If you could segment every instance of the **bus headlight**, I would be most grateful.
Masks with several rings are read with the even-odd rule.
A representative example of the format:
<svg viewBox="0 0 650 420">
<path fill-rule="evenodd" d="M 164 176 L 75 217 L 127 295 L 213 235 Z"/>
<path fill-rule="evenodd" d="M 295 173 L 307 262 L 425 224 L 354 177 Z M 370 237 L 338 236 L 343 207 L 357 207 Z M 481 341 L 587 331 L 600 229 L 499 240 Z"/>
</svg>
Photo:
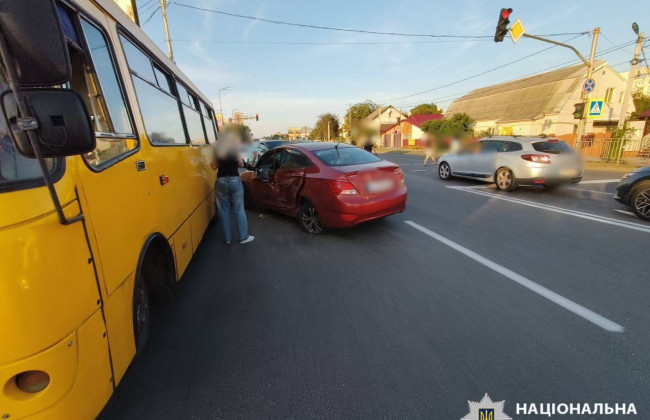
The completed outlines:
<svg viewBox="0 0 650 420">
<path fill-rule="evenodd" d="M 21 390 L 25 392 L 31 393 L 35 393 L 39 392 L 43 390 L 49 385 L 50 381 L 50 377 L 46 372 L 35 370 L 26 371 L 16 375 L 15 380 L 16 386 Z"/>
</svg>

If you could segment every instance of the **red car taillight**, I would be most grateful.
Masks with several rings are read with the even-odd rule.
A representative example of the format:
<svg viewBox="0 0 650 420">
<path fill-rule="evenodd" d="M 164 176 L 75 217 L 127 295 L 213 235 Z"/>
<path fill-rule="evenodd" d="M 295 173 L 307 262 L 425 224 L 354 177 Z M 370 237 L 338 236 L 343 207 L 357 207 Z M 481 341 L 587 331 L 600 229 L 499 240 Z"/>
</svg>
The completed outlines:
<svg viewBox="0 0 650 420">
<path fill-rule="evenodd" d="M 526 154 L 521 156 L 522 159 L 532 162 L 550 164 L 551 160 L 550 156 L 546 155 L 532 154 Z"/>
<path fill-rule="evenodd" d="M 348 181 L 338 180 L 334 181 L 327 181 L 326 184 L 332 192 L 338 195 L 351 195 L 358 194 L 358 192 L 352 183 Z"/>
</svg>

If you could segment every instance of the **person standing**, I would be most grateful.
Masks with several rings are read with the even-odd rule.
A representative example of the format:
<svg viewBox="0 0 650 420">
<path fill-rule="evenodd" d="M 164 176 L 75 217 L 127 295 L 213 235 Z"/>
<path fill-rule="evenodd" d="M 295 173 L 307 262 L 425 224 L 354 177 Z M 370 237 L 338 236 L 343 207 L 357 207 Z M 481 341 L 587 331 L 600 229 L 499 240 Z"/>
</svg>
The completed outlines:
<svg viewBox="0 0 650 420">
<path fill-rule="evenodd" d="M 427 162 L 430 158 L 435 167 L 436 161 L 436 154 L 435 141 L 433 137 L 428 133 L 424 133 L 421 139 L 421 142 L 425 156 L 423 166 L 427 166 Z"/>
<path fill-rule="evenodd" d="M 231 215 L 235 221 L 240 243 L 244 244 L 253 241 L 255 237 L 248 233 L 248 226 L 244 206 L 244 188 L 240 178 L 238 168 L 243 166 L 243 161 L 239 155 L 239 142 L 237 130 L 230 130 L 224 129 L 225 133 L 216 143 L 212 165 L 213 170 L 218 170 L 215 188 L 217 205 L 220 221 L 223 227 L 225 244 L 229 245 L 232 240 Z"/>
</svg>

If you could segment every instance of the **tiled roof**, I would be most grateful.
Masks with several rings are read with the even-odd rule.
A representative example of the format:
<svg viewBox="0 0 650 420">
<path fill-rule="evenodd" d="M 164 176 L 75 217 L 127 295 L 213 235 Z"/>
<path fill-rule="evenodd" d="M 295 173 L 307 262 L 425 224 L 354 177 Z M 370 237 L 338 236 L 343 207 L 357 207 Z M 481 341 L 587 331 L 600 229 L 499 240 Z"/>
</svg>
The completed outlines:
<svg viewBox="0 0 650 420">
<path fill-rule="evenodd" d="M 419 128 L 420 128 L 424 122 L 431 120 L 436 120 L 441 119 L 443 118 L 443 114 L 417 114 L 413 115 L 404 121 L 411 123 Z"/>
<path fill-rule="evenodd" d="M 531 120 L 541 118 L 546 115 L 559 113 L 566 102 L 571 96 L 586 73 L 586 67 L 582 64 L 568 67 L 530 77 L 515 80 L 475 90 L 453 102 L 445 114 L 449 116 L 458 113 L 466 113 L 476 120 Z M 599 67 L 606 62 L 596 60 L 595 67 Z"/>
</svg>

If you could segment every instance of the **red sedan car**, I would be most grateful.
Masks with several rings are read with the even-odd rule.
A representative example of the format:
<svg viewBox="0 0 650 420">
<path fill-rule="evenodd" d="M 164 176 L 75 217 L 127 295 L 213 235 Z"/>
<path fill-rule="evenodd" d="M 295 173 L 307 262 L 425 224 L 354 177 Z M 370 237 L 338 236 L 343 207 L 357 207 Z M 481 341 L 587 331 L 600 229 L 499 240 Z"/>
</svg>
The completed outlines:
<svg viewBox="0 0 650 420">
<path fill-rule="evenodd" d="M 309 233 L 320 234 L 327 228 L 350 227 L 369 220 L 380 218 L 404 211 L 407 198 L 407 189 L 404 183 L 402 171 L 398 166 L 356 147 L 339 143 L 314 143 L 287 144 L 263 154 L 252 171 L 245 172 L 241 176 L 245 192 L 245 204 L 247 208 L 257 205 L 275 210 L 293 217 L 297 217 L 302 228 Z"/>
</svg>

